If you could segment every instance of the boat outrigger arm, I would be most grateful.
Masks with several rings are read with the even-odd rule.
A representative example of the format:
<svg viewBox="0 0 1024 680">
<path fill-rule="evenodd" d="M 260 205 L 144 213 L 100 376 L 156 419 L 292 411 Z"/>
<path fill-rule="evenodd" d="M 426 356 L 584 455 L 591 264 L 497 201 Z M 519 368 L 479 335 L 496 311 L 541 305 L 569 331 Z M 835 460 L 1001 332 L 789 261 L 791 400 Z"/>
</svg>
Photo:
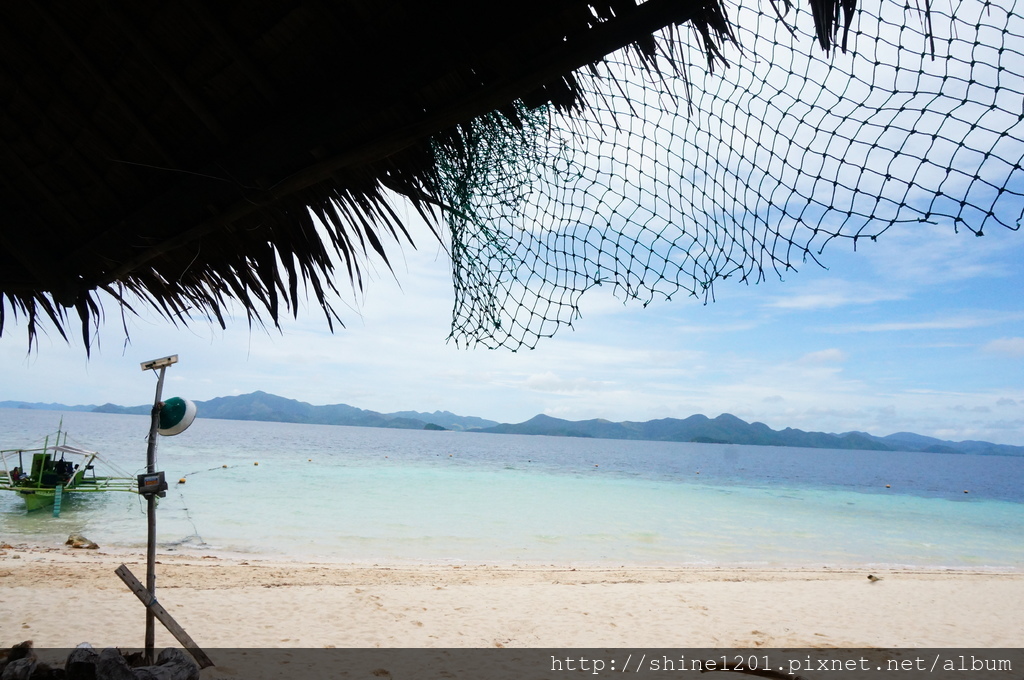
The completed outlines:
<svg viewBox="0 0 1024 680">
<path fill-rule="evenodd" d="M 23 498 L 29 512 L 53 505 L 55 516 L 59 515 L 62 499 L 69 494 L 96 493 L 111 491 L 138 492 L 136 479 L 100 456 L 97 452 L 71 446 L 66 443 L 67 434 L 58 431 L 55 445 L 50 446 L 48 436 L 42 448 L 28 449 L 15 449 L 0 451 L 0 491 L 11 491 Z M 101 465 L 105 472 L 109 470 L 113 474 L 100 476 L 96 472 L 96 464 Z"/>
</svg>

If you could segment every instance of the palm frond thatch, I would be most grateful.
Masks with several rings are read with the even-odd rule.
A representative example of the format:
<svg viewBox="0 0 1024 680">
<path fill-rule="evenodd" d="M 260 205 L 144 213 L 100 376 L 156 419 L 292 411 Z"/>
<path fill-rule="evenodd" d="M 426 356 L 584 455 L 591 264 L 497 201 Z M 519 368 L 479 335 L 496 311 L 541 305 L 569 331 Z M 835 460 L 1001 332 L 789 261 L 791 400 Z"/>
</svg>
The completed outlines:
<svg viewBox="0 0 1024 680">
<path fill-rule="evenodd" d="M 5 4 L 0 10 L 0 89 L 7 97 L 0 111 L 0 297 L 0 332 L 23 317 L 31 344 L 44 318 L 63 335 L 76 315 L 87 347 L 101 315 L 98 290 L 125 304 L 130 295 L 173 321 L 200 313 L 223 326 L 228 301 L 240 303 L 252 323 L 277 322 L 284 312 L 296 312 L 303 289 L 319 303 L 331 324 L 341 321 L 328 302 L 342 278 L 361 288 L 367 256 L 388 260 L 393 243 L 412 242 L 387 193 L 403 194 L 435 227 L 444 208 L 436 189 L 438 151 L 460 153 L 462 128 L 483 114 L 495 114 L 516 128 L 520 110 L 546 106 L 569 113 L 587 106 L 579 80 L 608 54 L 626 47 L 650 73 L 677 68 L 672 58 L 676 27 L 689 24 L 702 38 L 710 65 L 721 60 L 722 45 L 732 39 L 732 28 L 719 0 L 504 0 L 428 3 L 399 0 L 258 0 L 218 3 L 201 1 L 56 0 Z M 815 0 L 812 4 L 823 47 L 835 40 L 840 22 L 849 24 L 853 0 Z"/>
</svg>

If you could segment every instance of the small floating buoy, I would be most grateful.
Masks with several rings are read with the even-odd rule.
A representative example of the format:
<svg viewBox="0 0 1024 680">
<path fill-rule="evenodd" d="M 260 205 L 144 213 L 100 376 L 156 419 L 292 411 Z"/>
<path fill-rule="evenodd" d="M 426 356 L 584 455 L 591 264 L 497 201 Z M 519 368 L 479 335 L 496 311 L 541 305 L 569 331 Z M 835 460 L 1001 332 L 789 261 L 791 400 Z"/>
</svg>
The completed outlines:
<svg viewBox="0 0 1024 680">
<path fill-rule="evenodd" d="M 313 460 L 311 458 L 306 460 L 308 460 L 310 462 Z"/>
<path fill-rule="evenodd" d="M 259 464 L 258 462 L 254 462 L 254 466 L 258 466 Z"/>
<path fill-rule="evenodd" d="M 183 477 L 179 479 L 178 484 L 184 484 L 186 481 L 186 479 L 187 478 Z"/>
<path fill-rule="evenodd" d="M 225 463 L 223 466 L 222 464 L 222 468 L 226 468 L 228 467 Z"/>
<path fill-rule="evenodd" d="M 597 464 L 594 465 L 595 469 L 596 468 L 600 466 Z"/>
<path fill-rule="evenodd" d="M 892 487 L 888 484 L 886 484 L 885 486 L 886 488 L 890 488 Z"/>
<path fill-rule="evenodd" d="M 967 494 L 970 492 L 968 490 L 964 490 L 964 493 Z"/>
</svg>

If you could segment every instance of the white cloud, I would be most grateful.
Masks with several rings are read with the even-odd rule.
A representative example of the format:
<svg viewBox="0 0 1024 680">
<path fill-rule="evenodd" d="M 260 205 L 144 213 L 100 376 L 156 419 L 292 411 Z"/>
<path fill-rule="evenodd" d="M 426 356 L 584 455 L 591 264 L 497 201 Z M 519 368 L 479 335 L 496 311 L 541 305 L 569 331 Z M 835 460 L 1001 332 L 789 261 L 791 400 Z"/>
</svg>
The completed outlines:
<svg viewBox="0 0 1024 680">
<path fill-rule="evenodd" d="M 741 333 L 755 330 L 760 324 L 754 321 L 738 321 L 736 322 L 713 325 L 708 324 L 704 325 L 687 323 L 681 324 L 676 328 L 677 332 L 693 335 L 723 334 L 734 333 Z"/>
<path fill-rule="evenodd" d="M 972 407 L 962 404 L 957 404 L 949 407 L 952 411 L 964 413 L 977 413 L 986 414 L 991 413 L 991 408 L 985 405 L 977 405 Z"/>
<path fill-rule="evenodd" d="M 901 300 L 906 298 L 906 294 L 895 289 L 887 290 L 871 286 L 865 286 L 863 282 L 853 282 L 841 279 L 831 279 L 823 278 L 807 285 L 803 285 L 793 292 L 785 291 L 767 302 L 766 307 L 785 310 L 798 310 L 802 311 L 825 310 L 856 305 L 870 305 L 875 303 Z"/>
<path fill-rule="evenodd" d="M 894 332 L 932 330 L 962 330 L 997 325 L 1022 320 L 1024 314 L 1012 312 L 972 312 L 968 313 L 951 313 L 947 316 L 934 318 L 929 320 L 906 321 L 900 320 L 858 324 L 836 325 L 824 328 L 825 332 L 842 333 L 867 332 Z"/>
<path fill-rule="evenodd" d="M 946 285 L 978 278 L 988 279 L 1005 277 L 1014 274 L 1013 266 L 1006 254 L 1008 247 L 1016 246 L 1020 235 L 1001 230 L 994 230 L 987 236 L 980 238 L 963 231 L 957 233 L 948 225 L 920 225 L 904 225 L 891 228 L 870 248 L 864 250 L 863 254 L 878 274 L 894 282 L 899 282 L 916 290 L 937 285 Z"/>
<path fill-rule="evenodd" d="M 799 363 L 812 364 L 841 363 L 847 360 L 847 353 L 837 348 L 828 349 L 817 351 L 806 354 L 799 359 Z"/>
<path fill-rule="evenodd" d="M 1002 338 L 991 341 L 982 348 L 984 352 L 1012 358 L 1020 358 L 1024 357 L 1024 337 L 1011 337 L 1007 338 Z"/>
<path fill-rule="evenodd" d="M 598 381 L 581 377 L 567 378 L 551 371 L 541 374 L 534 374 L 527 377 L 522 381 L 522 385 L 528 389 L 541 392 L 548 392 L 558 394 L 569 394 L 607 391 L 615 385 L 614 381 Z"/>
</svg>

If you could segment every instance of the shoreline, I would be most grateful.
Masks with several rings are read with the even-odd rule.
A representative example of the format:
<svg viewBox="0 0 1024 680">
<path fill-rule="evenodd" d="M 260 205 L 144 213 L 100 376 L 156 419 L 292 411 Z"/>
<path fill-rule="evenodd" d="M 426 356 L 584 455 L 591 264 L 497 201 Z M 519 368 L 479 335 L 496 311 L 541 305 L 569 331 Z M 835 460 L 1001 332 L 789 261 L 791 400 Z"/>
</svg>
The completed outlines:
<svg viewBox="0 0 1024 680">
<path fill-rule="evenodd" d="M 361 568 L 440 568 L 463 567 L 533 569 L 572 568 L 591 571 L 612 570 L 638 570 L 718 571 L 723 570 L 778 572 L 868 572 L 872 570 L 894 572 L 921 573 L 1005 574 L 1024 574 L 1024 565 L 976 565 L 914 564 L 875 562 L 828 563 L 824 560 L 814 565 L 795 563 L 767 562 L 734 563 L 637 561 L 532 559 L 490 560 L 463 558 L 434 559 L 370 558 L 338 558 L 321 555 L 241 552 L 215 547 L 168 548 L 157 544 L 157 560 L 178 562 L 216 560 L 233 564 L 271 564 L 283 566 L 327 566 Z M 145 559 L 146 546 L 118 546 L 102 545 L 96 550 L 72 549 L 67 544 L 18 542 L 0 539 L 0 562 L 5 558 L 4 553 L 21 552 L 62 556 L 91 555 L 104 557 L 115 561 Z"/>
<path fill-rule="evenodd" d="M 1023 647 L 1018 613 L 1024 609 L 1024 571 L 1004 570 L 818 568 L 544 564 L 372 564 L 282 560 L 158 553 L 157 598 L 202 648 L 447 647 L 568 647 L 754 648 L 791 647 Z M 143 643 L 145 609 L 112 571 L 122 563 L 144 581 L 146 554 L 23 546 L 0 550 L 0 646 L 32 639 L 37 648 L 68 648 L 85 641 L 97 647 L 139 648 Z M 181 646 L 158 624 L 156 646 Z M 883 578 L 875 583 L 866 579 L 868 572 Z"/>
</svg>

